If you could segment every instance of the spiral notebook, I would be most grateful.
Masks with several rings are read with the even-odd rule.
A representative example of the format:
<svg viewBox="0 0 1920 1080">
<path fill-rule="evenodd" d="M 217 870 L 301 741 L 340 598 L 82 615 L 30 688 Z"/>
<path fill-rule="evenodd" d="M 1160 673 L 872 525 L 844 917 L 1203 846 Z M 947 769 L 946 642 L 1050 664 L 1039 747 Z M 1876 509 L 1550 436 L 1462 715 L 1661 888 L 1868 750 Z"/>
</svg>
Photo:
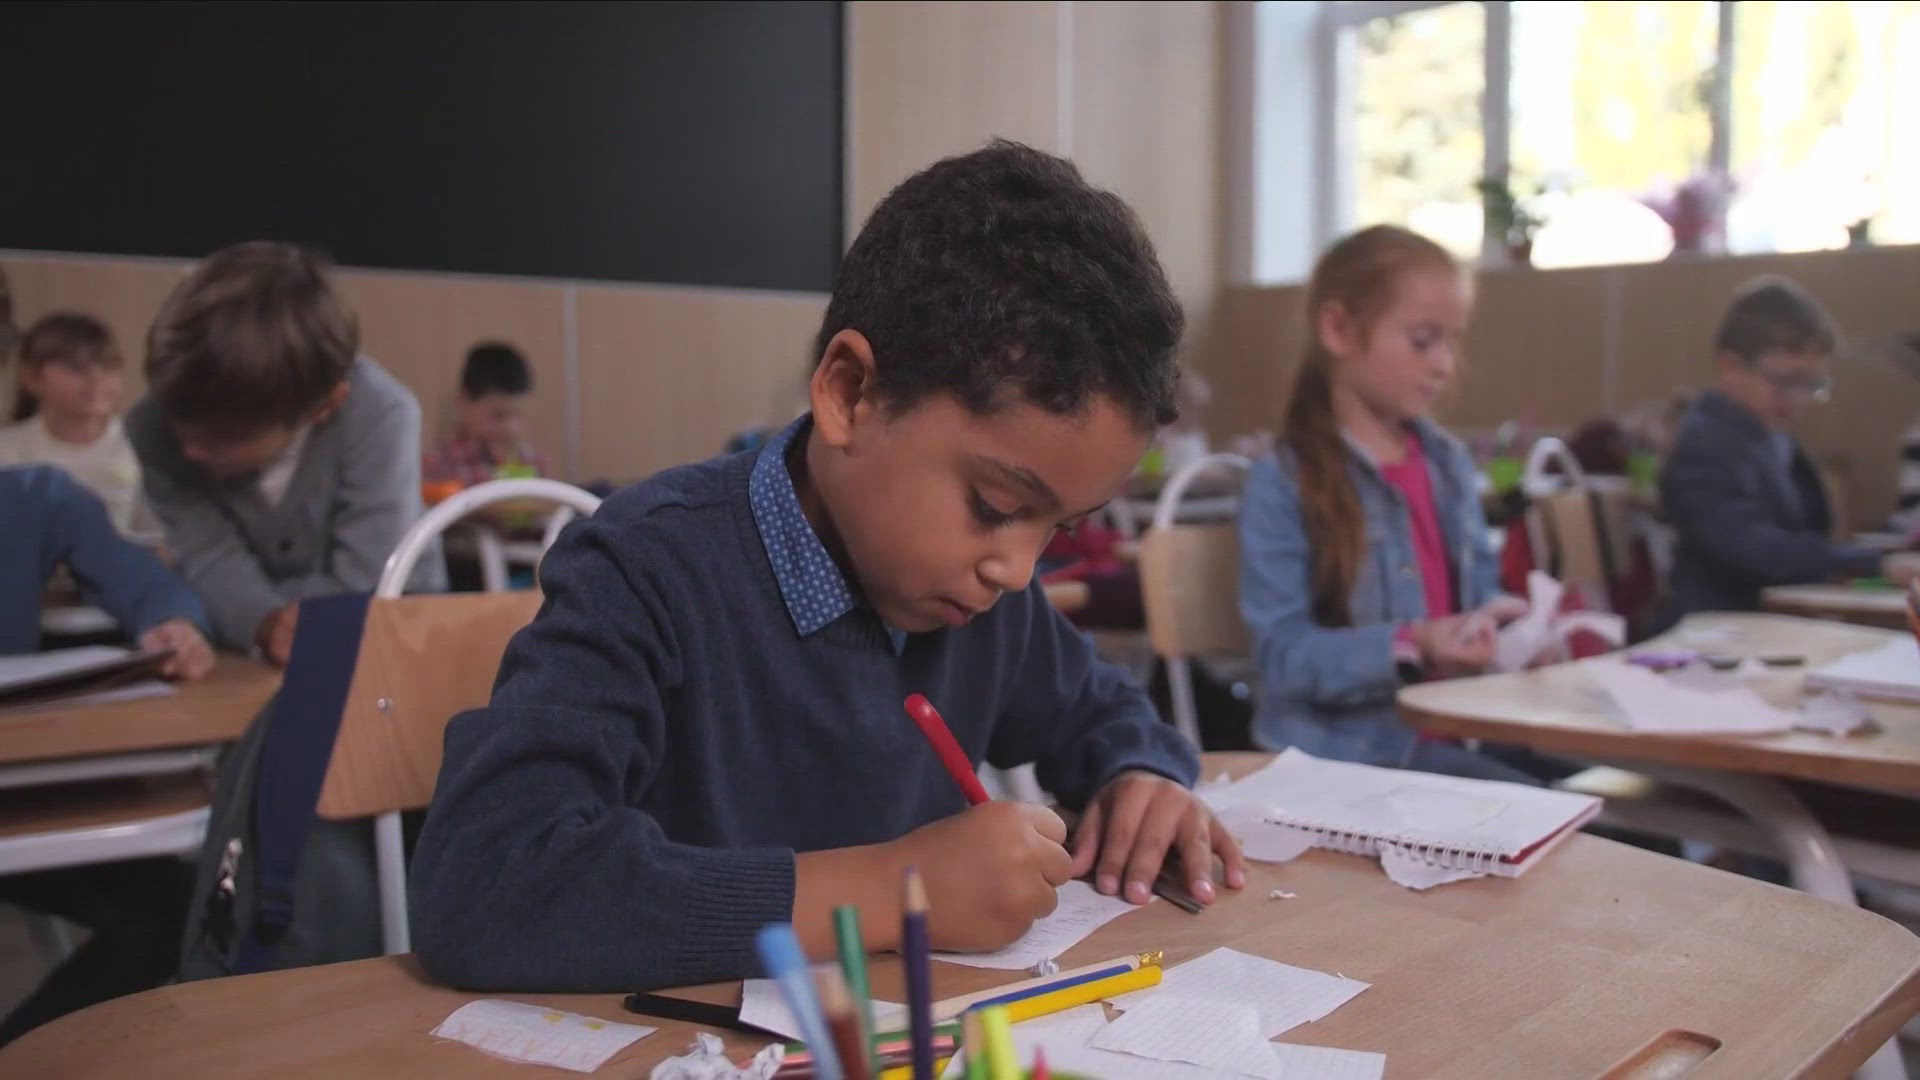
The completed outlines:
<svg viewBox="0 0 1920 1080">
<path fill-rule="evenodd" d="M 1429 864 L 1450 869 L 1512 877 L 1526 871 L 1548 851 L 1600 811 L 1602 801 L 1597 797 L 1503 782 L 1468 779 L 1320 759 L 1290 748 L 1262 769 L 1238 781 L 1202 789 L 1200 795 L 1226 822 L 1256 820 L 1309 834 L 1316 848 L 1373 856 L 1388 848 Z"/>
</svg>

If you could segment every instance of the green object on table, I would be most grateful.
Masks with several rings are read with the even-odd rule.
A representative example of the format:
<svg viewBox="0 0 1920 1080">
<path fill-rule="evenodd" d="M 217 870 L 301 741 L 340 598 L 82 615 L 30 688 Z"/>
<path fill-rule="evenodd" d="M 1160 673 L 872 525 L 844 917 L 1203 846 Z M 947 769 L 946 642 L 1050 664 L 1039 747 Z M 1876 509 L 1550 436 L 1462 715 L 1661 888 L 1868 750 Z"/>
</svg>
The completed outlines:
<svg viewBox="0 0 1920 1080">
<path fill-rule="evenodd" d="M 1630 455 L 1628 463 L 1628 474 L 1635 488 L 1645 491 L 1651 491 L 1657 487 L 1660 458 L 1656 453 L 1641 451 Z"/>
<path fill-rule="evenodd" d="M 1853 578 L 1847 583 L 1851 589 L 1864 592 L 1881 591 L 1889 591 L 1895 588 L 1894 584 L 1886 578 L 1877 576 Z"/>
<path fill-rule="evenodd" d="M 873 1052 L 872 1007 L 866 957 L 857 908 L 851 905 L 841 905 L 834 908 L 833 917 L 840 962 L 853 1000 L 861 1044 L 868 1049 L 868 1074 L 878 1075 L 878 1062 Z"/>
<path fill-rule="evenodd" d="M 1518 486 L 1525 466 L 1520 458 L 1508 455 L 1490 457 L 1485 464 L 1484 470 L 1493 492 L 1500 493 L 1510 490 Z"/>
</svg>

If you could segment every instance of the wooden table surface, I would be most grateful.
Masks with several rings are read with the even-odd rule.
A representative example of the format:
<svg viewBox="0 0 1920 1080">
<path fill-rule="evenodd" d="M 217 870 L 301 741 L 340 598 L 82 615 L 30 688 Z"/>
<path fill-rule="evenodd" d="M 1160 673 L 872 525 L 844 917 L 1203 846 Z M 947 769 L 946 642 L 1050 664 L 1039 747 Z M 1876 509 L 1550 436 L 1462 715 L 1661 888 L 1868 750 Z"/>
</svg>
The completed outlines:
<svg viewBox="0 0 1920 1080">
<path fill-rule="evenodd" d="M 1584 673 L 1585 661 L 1520 672 L 1422 684 L 1404 688 L 1397 697 L 1402 715 L 1426 732 L 1520 744 L 1582 757 L 1763 774 L 1920 794 L 1920 706 L 1874 701 L 1867 705 L 1884 730 L 1878 733 L 1840 738 L 1805 732 L 1762 737 L 1672 736 L 1630 731 L 1613 720 Z M 1770 673 L 1755 684 L 1764 698 L 1786 705 L 1799 698 L 1805 669 L 1885 642 L 1893 633 L 1861 626 L 1772 614 L 1716 614 L 1691 616 L 1675 630 L 1633 651 L 1685 648 L 1742 655 L 1792 654 L 1807 657 L 1807 664 Z"/>
<path fill-rule="evenodd" d="M 1763 590 L 1762 603 L 1768 610 L 1786 614 L 1829 619 L 1897 629 L 1905 627 L 1905 593 L 1894 587 L 1871 588 L 1837 584 L 1812 584 L 1771 587 Z"/>
<path fill-rule="evenodd" d="M 180 685 L 174 694 L 108 704 L 78 705 L 55 703 L 0 711 L 0 766 L 96 755 L 185 747 L 231 741 L 238 737 L 280 684 L 280 672 L 257 660 L 222 654 L 213 672 L 200 681 Z"/>
<path fill-rule="evenodd" d="M 1111 922 L 1060 959 L 1066 967 L 1159 947 L 1173 964 L 1222 945 L 1371 982 L 1371 988 L 1324 1020 L 1290 1031 L 1289 1041 L 1386 1052 L 1389 1079 L 1512 1077 L 1591 1080 L 1672 1031 L 1698 1033 L 1722 1044 L 1687 1080 L 1846 1076 L 1920 1007 L 1920 938 L 1874 914 L 1582 834 L 1519 879 L 1483 878 L 1417 894 L 1393 884 L 1367 859 L 1315 851 L 1285 866 L 1255 865 L 1248 888 L 1195 917 L 1160 902 Z M 471 994 L 433 985 L 407 956 L 390 958 L 168 987 L 97 1006 L 39 1029 L 0 1051 L 0 1075 L 43 1078 L 411 1077 L 509 1080 L 566 1074 L 503 1061 L 427 1035 L 448 1014 L 475 997 L 502 997 L 658 1027 L 594 1075 L 639 1080 L 660 1058 L 686 1051 L 695 1027 L 626 1015 L 617 995 Z M 946 996 L 1011 981 L 1023 974 L 936 965 L 935 995 Z M 874 962 L 874 995 L 903 1001 L 898 962 Z M 737 983 L 681 991 L 709 1002 L 738 1002 Z M 1210 755 L 1209 772 L 1257 766 L 1259 755 Z M 727 1033 L 729 1047 L 743 1057 L 760 1043 Z M 1276 887 L 1297 893 L 1296 899 L 1268 899 Z"/>
</svg>

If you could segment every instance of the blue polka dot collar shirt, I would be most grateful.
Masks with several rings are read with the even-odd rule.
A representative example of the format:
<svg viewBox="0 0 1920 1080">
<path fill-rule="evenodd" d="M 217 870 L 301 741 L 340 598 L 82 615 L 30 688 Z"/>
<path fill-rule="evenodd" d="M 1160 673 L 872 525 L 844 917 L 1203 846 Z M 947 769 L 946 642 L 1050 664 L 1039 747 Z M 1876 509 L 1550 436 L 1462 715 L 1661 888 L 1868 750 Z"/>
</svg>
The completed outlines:
<svg viewBox="0 0 1920 1080">
<path fill-rule="evenodd" d="M 786 463 L 786 452 L 796 439 L 803 439 L 812 427 L 810 414 L 795 420 L 760 448 L 749 479 L 749 501 L 758 531 L 795 630 L 802 637 L 811 636 L 861 604 L 853 586 L 806 519 Z M 896 656 L 904 649 L 907 634 L 887 626 L 888 635 Z"/>
</svg>

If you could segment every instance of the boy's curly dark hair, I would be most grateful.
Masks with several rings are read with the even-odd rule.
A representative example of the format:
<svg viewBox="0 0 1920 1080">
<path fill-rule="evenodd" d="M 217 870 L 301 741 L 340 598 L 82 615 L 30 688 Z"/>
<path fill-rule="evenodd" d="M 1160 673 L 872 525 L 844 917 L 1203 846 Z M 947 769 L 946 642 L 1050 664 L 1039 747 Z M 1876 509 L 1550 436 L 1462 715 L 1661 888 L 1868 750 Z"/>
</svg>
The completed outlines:
<svg viewBox="0 0 1920 1080">
<path fill-rule="evenodd" d="M 903 411 L 935 392 L 950 392 L 978 415 L 1020 399 L 1060 416 L 1084 413 L 1097 393 L 1106 395 L 1127 411 L 1144 430 L 1177 418 L 1175 352 L 1185 320 L 1138 216 L 1117 196 L 1089 185 L 1071 162 L 1018 143 L 997 139 L 976 152 L 940 161 L 901 183 L 877 206 L 844 257 L 816 344 L 816 358 L 843 328 L 861 332 L 873 347 L 879 393 L 889 409 Z"/>
</svg>

